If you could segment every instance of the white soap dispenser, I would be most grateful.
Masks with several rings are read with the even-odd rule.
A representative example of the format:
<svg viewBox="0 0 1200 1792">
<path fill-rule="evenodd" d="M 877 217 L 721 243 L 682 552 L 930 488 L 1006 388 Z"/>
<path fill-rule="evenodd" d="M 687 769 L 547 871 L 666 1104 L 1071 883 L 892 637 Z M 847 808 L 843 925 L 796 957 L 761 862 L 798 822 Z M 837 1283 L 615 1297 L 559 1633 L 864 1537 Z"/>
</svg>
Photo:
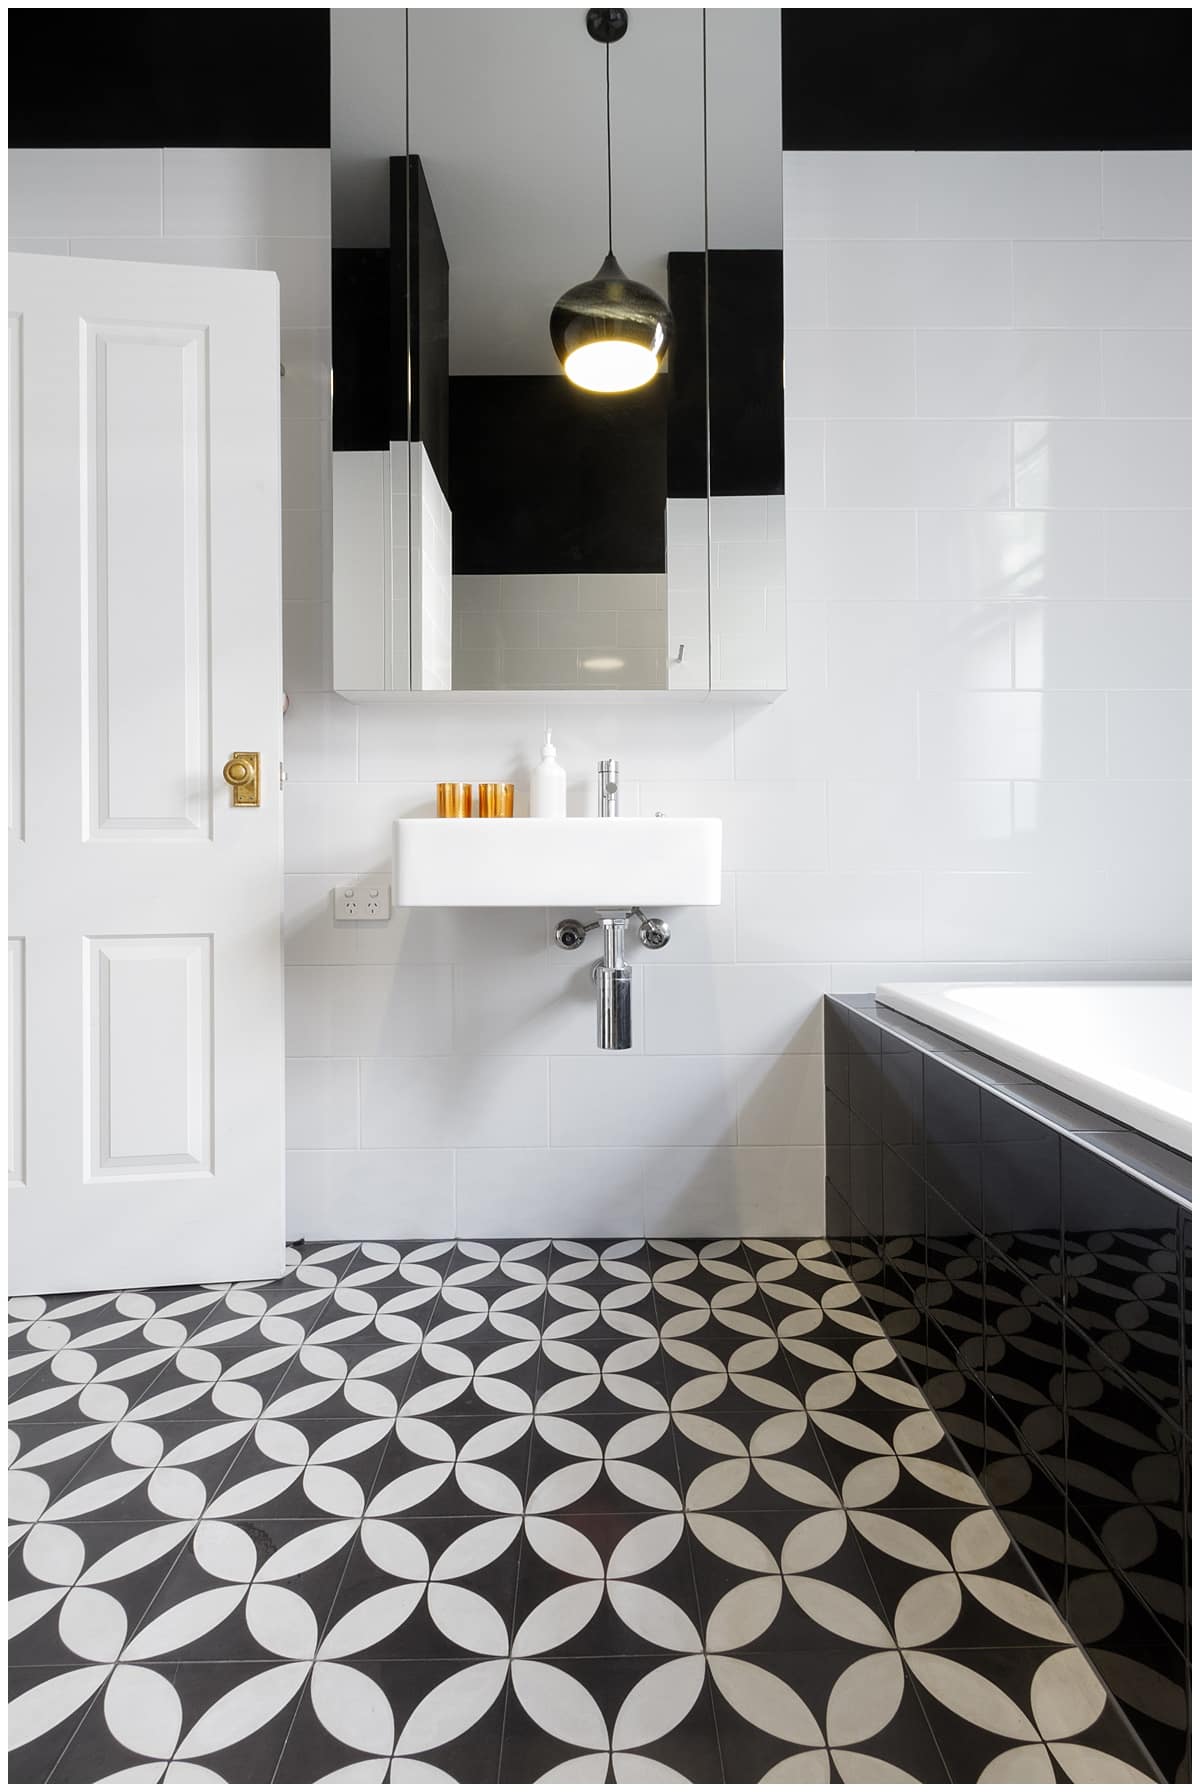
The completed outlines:
<svg viewBox="0 0 1200 1792">
<path fill-rule="evenodd" d="M 534 818 L 551 819 L 566 817 L 566 773 L 557 760 L 557 755 L 551 739 L 551 731 L 547 729 L 539 763 L 534 767 L 531 778 L 530 803 L 530 815 Z"/>
</svg>

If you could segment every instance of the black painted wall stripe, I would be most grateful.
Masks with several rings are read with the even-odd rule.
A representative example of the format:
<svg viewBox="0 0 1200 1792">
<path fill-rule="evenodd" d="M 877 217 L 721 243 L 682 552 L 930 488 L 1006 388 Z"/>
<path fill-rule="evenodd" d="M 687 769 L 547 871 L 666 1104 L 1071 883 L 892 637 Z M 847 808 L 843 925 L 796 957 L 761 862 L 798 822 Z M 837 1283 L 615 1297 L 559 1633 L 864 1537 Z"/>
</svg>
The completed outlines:
<svg viewBox="0 0 1200 1792">
<path fill-rule="evenodd" d="M 327 8 L 67 8 L 29 6 L 8 10 L 9 147 L 330 147 L 330 14 Z"/>
<path fill-rule="evenodd" d="M 782 129 L 784 150 L 969 150 L 1186 149 L 1191 141 L 1191 11 L 1185 8 L 833 9 L 784 8 L 782 12 Z"/>
<path fill-rule="evenodd" d="M 1191 139 L 1191 14 L 1189 8 L 813 9 L 793 6 L 782 9 L 782 124 L 785 149 L 956 149 L 1187 148 Z M 29 6 L 8 10 L 9 147 L 232 146 L 329 147 L 329 10 L 322 8 L 57 8 Z"/>
</svg>

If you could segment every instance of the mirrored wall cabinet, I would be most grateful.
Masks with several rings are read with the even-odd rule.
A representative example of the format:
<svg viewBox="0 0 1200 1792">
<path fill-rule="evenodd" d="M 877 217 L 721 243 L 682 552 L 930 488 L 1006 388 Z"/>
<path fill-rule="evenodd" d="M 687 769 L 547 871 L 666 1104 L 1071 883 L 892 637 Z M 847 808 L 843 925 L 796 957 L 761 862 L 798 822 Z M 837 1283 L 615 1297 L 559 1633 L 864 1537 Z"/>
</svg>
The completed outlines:
<svg viewBox="0 0 1200 1792">
<path fill-rule="evenodd" d="M 781 148 L 779 117 L 757 115 L 747 97 L 779 86 L 777 11 L 337 9 L 333 12 L 333 684 L 358 700 L 424 693 L 587 691 L 771 697 L 786 686 Z"/>
</svg>

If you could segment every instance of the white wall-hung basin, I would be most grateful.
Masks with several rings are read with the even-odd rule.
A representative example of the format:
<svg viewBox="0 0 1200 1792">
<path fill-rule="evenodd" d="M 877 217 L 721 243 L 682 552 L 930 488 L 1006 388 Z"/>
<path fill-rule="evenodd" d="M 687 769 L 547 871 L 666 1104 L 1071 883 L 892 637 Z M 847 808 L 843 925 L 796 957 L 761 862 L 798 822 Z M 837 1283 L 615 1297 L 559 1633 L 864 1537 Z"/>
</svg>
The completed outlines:
<svg viewBox="0 0 1200 1792">
<path fill-rule="evenodd" d="M 399 819 L 394 822 L 393 900 L 396 907 L 525 907 L 624 909 L 640 906 L 717 905 L 721 899 L 721 822 L 716 818 L 488 819 Z"/>
</svg>

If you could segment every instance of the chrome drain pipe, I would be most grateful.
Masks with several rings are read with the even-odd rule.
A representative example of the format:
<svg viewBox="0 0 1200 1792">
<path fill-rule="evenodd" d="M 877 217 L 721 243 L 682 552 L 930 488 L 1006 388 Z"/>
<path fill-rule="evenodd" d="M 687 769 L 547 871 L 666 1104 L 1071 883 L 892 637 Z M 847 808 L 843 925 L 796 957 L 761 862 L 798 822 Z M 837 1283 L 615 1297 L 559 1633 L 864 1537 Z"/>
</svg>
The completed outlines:
<svg viewBox="0 0 1200 1792">
<path fill-rule="evenodd" d="M 602 957 L 593 965 L 592 976 L 596 991 L 597 1017 L 597 1045 L 602 1050 L 626 1050 L 632 1047 L 632 968 L 624 957 L 625 932 L 631 918 L 637 917 L 640 923 L 639 938 L 649 950 L 661 950 L 670 940 L 670 928 L 667 922 L 657 917 L 647 917 L 639 907 L 630 910 L 602 915 L 598 920 L 586 923 L 570 917 L 560 922 L 555 931 L 556 942 L 564 950 L 575 951 L 582 945 L 588 933 L 599 928 L 602 936 Z"/>
<path fill-rule="evenodd" d="M 592 974 L 597 994 L 597 1046 L 603 1050 L 627 1050 L 632 1046 L 632 971 L 624 956 L 624 944 L 627 916 L 601 917 L 603 956 L 593 967 Z"/>
</svg>

